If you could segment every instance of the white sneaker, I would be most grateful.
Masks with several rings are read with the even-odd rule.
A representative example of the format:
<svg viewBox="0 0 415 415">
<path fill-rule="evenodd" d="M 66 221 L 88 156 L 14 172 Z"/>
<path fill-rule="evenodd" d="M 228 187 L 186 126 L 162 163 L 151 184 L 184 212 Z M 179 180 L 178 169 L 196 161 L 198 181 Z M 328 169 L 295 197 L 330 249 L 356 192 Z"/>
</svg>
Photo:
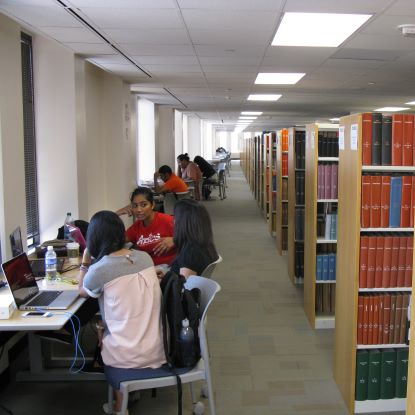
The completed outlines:
<svg viewBox="0 0 415 415">
<path fill-rule="evenodd" d="M 110 410 L 108 402 L 105 402 L 102 407 L 105 414 L 110 415 L 121 415 L 121 412 L 117 412 L 113 411 Z M 125 415 L 129 415 L 128 409 L 127 408 Z M 115 401 L 113 401 L 113 406 L 115 403 Z"/>
</svg>

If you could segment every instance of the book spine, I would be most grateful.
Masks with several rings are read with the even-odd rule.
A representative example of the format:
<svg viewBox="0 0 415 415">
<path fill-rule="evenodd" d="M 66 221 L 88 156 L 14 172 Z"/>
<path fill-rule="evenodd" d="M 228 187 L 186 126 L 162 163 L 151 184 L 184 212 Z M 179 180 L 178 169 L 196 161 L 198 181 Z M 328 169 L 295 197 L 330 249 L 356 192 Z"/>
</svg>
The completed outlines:
<svg viewBox="0 0 415 415">
<path fill-rule="evenodd" d="M 381 368 L 381 353 L 379 349 L 374 349 L 369 351 L 369 360 L 368 383 L 368 396 L 367 396 L 369 400 L 375 400 L 379 399 L 380 395 L 380 390 Z"/>
<path fill-rule="evenodd" d="M 373 331 L 374 311 L 374 297 L 373 295 L 369 295 L 369 308 L 368 327 L 368 344 L 372 345 L 373 343 L 374 345 L 373 338 Z"/>
<path fill-rule="evenodd" d="M 410 223 L 410 227 L 414 227 L 414 223 L 415 207 L 415 176 L 412 176 L 412 181 L 411 200 L 411 206 Z M 415 132 L 415 127 L 414 130 Z M 414 147 L 415 149 L 415 144 Z"/>
<path fill-rule="evenodd" d="M 389 237 L 385 237 L 384 244 L 383 262 L 382 279 L 382 288 L 389 288 L 390 286 L 391 267 L 392 253 L 393 237 L 387 236 Z"/>
<path fill-rule="evenodd" d="M 396 372 L 395 395 L 396 398 L 406 398 L 407 394 L 407 388 L 408 366 L 408 349 L 397 349 L 396 368 Z"/>
<path fill-rule="evenodd" d="M 411 204 L 412 182 L 412 176 L 402 176 L 402 187 L 401 204 L 400 227 L 409 227 L 410 225 Z"/>
<path fill-rule="evenodd" d="M 323 256 L 321 255 L 317 255 L 316 260 L 316 280 L 318 281 L 323 280 Z"/>
<path fill-rule="evenodd" d="M 332 179 L 331 198 L 333 199 L 337 199 L 338 197 L 338 164 L 333 164 L 332 167 Z"/>
<path fill-rule="evenodd" d="M 413 166 L 413 146 L 414 124 L 414 114 L 403 114 L 403 132 L 402 147 L 403 145 L 402 154 L 402 164 L 405 166 Z"/>
<path fill-rule="evenodd" d="M 370 227 L 375 228 L 380 227 L 381 223 L 381 190 L 382 180 L 381 176 L 371 176 L 370 209 Z"/>
<path fill-rule="evenodd" d="M 394 326 L 395 322 L 396 306 L 397 295 L 395 294 L 391 294 L 391 303 L 390 312 L 389 331 L 389 336 L 386 343 L 390 344 L 393 343 L 394 339 Z"/>
<path fill-rule="evenodd" d="M 375 269 L 375 288 L 381 288 L 382 284 L 383 269 L 384 257 L 384 243 L 385 239 L 383 236 L 380 236 L 376 237 L 376 248 Z"/>
<path fill-rule="evenodd" d="M 368 384 L 369 362 L 369 352 L 366 350 L 358 350 L 356 356 L 356 372 L 355 393 L 355 397 L 356 401 L 363 401 L 367 400 L 368 396 Z"/>
<path fill-rule="evenodd" d="M 406 259 L 407 241 L 408 237 L 400 237 L 400 239 L 398 261 L 397 286 L 398 287 L 404 287 L 405 279 L 406 263 Z"/>
<path fill-rule="evenodd" d="M 364 301 L 364 297 L 360 295 L 358 297 L 358 317 L 357 322 L 358 320 L 357 331 L 357 344 L 359 345 L 363 344 L 363 331 Z"/>
<path fill-rule="evenodd" d="M 368 344 L 368 339 L 369 319 L 369 296 L 365 295 L 367 296 L 363 296 L 363 329 L 362 342 L 363 346 Z"/>
<path fill-rule="evenodd" d="M 373 113 L 372 116 L 372 165 L 381 165 L 381 161 L 382 139 L 382 113 Z"/>
<path fill-rule="evenodd" d="M 372 165 L 372 153 L 371 155 L 372 149 L 372 113 L 363 113 L 362 116 L 362 165 Z"/>
<path fill-rule="evenodd" d="M 381 142 L 382 140 L 381 149 L 381 153 L 382 165 L 391 165 L 391 152 L 392 130 L 392 116 L 383 115 L 382 120 L 382 130 L 381 137 L 382 135 Z"/>
<path fill-rule="evenodd" d="M 360 240 L 360 262 L 359 283 L 359 287 L 362 288 L 367 288 L 367 277 L 368 259 L 369 239 L 370 238 L 366 236 L 362 236 Z"/>
<path fill-rule="evenodd" d="M 396 351 L 392 349 L 384 349 L 382 353 L 381 368 L 381 386 L 380 399 L 390 399 L 394 398 L 395 394 L 396 372 Z"/>
<path fill-rule="evenodd" d="M 402 177 L 391 177 L 391 185 L 390 208 L 390 214 L 389 223 L 390 227 L 399 227 L 400 225 L 401 202 L 402 194 Z"/>
<path fill-rule="evenodd" d="M 361 228 L 370 228 L 370 207 L 371 203 L 370 199 L 371 195 L 371 180 L 372 176 L 364 175 L 361 180 L 362 180 L 361 191 Z"/>
<path fill-rule="evenodd" d="M 391 176 L 381 176 L 381 227 L 384 228 L 389 227 L 390 204 L 390 196 L 391 180 Z"/>
<path fill-rule="evenodd" d="M 403 114 L 394 114 L 392 117 L 392 165 L 397 166 L 402 166 L 402 154 L 403 132 Z"/>
<path fill-rule="evenodd" d="M 328 255 L 329 265 L 329 280 L 334 281 L 336 278 L 336 274 L 335 276 L 336 270 L 336 255 L 334 254 L 330 254 Z"/>
<path fill-rule="evenodd" d="M 399 256 L 400 238 L 398 237 L 393 237 L 392 248 L 391 268 L 390 279 L 390 287 L 397 287 L 398 265 L 399 267 Z"/>
<path fill-rule="evenodd" d="M 398 294 L 396 300 L 395 315 L 394 328 L 393 339 L 391 339 L 391 343 L 395 344 L 399 344 L 400 332 L 400 327 L 402 314 L 403 300 L 403 296 L 402 294 Z"/>
<path fill-rule="evenodd" d="M 327 254 L 323 255 L 322 254 L 323 260 L 323 272 L 322 279 L 324 280 L 328 280 L 329 276 L 329 259 Z"/>
<path fill-rule="evenodd" d="M 323 164 L 324 174 L 324 198 L 327 199 L 330 197 L 330 190 L 331 176 L 331 172 L 330 165 L 326 165 L 328 164 L 324 165 Z"/>
<path fill-rule="evenodd" d="M 405 269 L 404 286 L 407 287 L 412 287 L 412 283 L 413 261 L 413 250 L 414 238 L 412 237 L 408 237 L 407 240 L 406 254 L 405 265 Z"/>
<path fill-rule="evenodd" d="M 376 261 L 376 254 L 377 238 L 375 237 L 368 237 L 369 241 L 367 269 L 367 288 L 373 288 L 375 287 L 375 283 Z"/>
<path fill-rule="evenodd" d="M 382 320 L 383 324 L 383 334 L 382 343 L 384 344 L 388 344 L 389 342 L 389 330 L 390 326 L 391 308 L 391 298 L 390 294 L 385 294 L 383 297 L 383 316 Z"/>
</svg>

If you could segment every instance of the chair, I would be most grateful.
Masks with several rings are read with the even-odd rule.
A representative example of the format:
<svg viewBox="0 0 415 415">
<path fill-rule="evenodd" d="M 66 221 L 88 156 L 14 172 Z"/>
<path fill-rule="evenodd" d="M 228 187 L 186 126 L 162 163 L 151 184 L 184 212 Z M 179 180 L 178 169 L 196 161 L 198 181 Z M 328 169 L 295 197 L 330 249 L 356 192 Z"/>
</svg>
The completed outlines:
<svg viewBox="0 0 415 415">
<path fill-rule="evenodd" d="M 200 402 L 196 402 L 192 382 L 202 380 L 207 381 L 207 393 L 209 402 L 210 414 L 216 415 L 213 389 L 209 361 L 209 354 L 206 333 L 206 329 L 207 311 L 215 296 L 221 289 L 220 285 L 216 281 L 199 276 L 190 276 L 185 285 L 187 289 L 199 288 L 201 292 L 201 299 L 200 308 L 202 315 L 199 326 L 199 335 L 201 354 L 201 358 L 195 367 L 189 371 L 180 375 L 182 384 L 189 383 L 193 406 L 193 413 L 202 414 L 205 406 Z M 176 377 L 170 373 L 157 377 L 149 376 L 149 372 L 154 371 L 157 373 L 159 369 L 146 369 L 137 369 L 138 378 L 134 379 L 124 380 L 120 379 L 120 390 L 123 395 L 123 399 L 120 414 L 125 415 L 127 410 L 128 396 L 130 392 L 142 390 L 176 385 Z M 112 412 L 113 398 L 113 388 L 109 384 L 108 393 L 108 409 Z M 145 377 L 140 376 L 140 371 L 145 371 Z"/>
<path fill-rule="evenodd" d="M 186 191 L 187 192 L 167 193 L 165 194 L 163 199 L 164 213 L 171 215 L 174 215 L 174 207 L 177 202 L 178 201 L 182 199 L 187 199 L 191 197 L 190 192 Z"/>
<path fill-rule="evenodd" d="M 217 264 L 221 263 L 223 260 L 223 258 L 219 255 L 218 254 L 218 259 L 215 261 L 211 263 L 202 271 L 201 276 L 206 278 L 210 278 L 213 273 L 213 272 L 215 269 Z"/>
<path fill-rule="evenodd" d="M 226 197 L 226 188 L 225 179 L 226 181 L 225 174 L 225 169 L 223 168 L 219 170 L 218 175 L 218 179 L 217 181 L 208 183 L 208 185 L 219 189 L 219 196 L 221 200 L 225 199 Z"/>
</svg>

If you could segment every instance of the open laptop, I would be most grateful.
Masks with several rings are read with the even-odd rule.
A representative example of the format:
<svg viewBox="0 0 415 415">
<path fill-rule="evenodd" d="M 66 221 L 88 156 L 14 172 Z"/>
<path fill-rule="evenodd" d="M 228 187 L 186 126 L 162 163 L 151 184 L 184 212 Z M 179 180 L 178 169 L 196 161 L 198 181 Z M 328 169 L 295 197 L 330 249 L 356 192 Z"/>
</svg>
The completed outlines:
<svg viewBox="0 0 415 415">
<path fill-rule="evenodd" d="M 72 290 L 56 291 L 58 290 L 39 290 L 26 253 L 21 254 L 2 264 L 2 268 L 17 306 L 21 310 L 35 310 L 39 308 L 54 310 L 63 310 L 69 308 L 72 303 L 78 298 L 78 291 Z"/>
<path fill-rule="evenodd" d="M 23 248 L 20 225 L 9 235 L 12 252 L 13 257 L 17 256 L 24 252 Z M 30 264 L 33 274 L 37 277 L 45 277 L 45 270 L 44 259 L 40 259 L 38 260 L 30 260 Z M 65 259 L 63 258 L 57 258 L 57 272 L 61 273 L 63 268 Z"/>
</svg>

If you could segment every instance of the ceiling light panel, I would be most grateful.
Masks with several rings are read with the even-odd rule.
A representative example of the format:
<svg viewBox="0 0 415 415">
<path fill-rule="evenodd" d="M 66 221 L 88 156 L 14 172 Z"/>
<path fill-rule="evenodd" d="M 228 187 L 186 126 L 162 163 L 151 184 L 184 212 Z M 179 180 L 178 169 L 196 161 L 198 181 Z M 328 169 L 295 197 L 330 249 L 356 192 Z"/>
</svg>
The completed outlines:
<svg viewBox="0 0 415 415">
<path fill-rule="evenodd" d="M 397 112 L 411 109 L 407 107 L 395 107 L 391 106 L 389 107 L 384 107 L 376 109 L 373 111 L 382 112 Z"/>
<path fill-rule="evenodd" d="M 415 101 L 409 101 L 411 102 L 407 102 L 406 105 L 415 105 Z"/>
<path fill-rule="evenodd" d="M 255 84 L 295 84 L 301 79 L 305 76 L 305 73 L 258 73 L 256 80 L 255 79 Z"/>
<path fill-rule="evenodd" d="M 251 101 L 276 101 L 280 99 L 282 95 L 280 94 L 250 94 L 247 99 Z"/>
<path fill-rule="evenodd" d="M 366 22 L 372 15 L 368 14 L 345 14 L 323 13 L 294 13 L 288 12 L 285 13 L 276 33 L 272 45 L 275 46 L 298 46 L 321 47 L 337 47 Z"/>
<path fill-rule="evenodd" d="M 239 119 L 242 120 L 252 120 L 257 119 L 257 116 L 240 116 Z"/>
<path fill-rule="evenodd" d="M 254 111 L 243 111 L 242 110 L 241 115 L 262 115 L 262 112 Z"/>
</svg>

